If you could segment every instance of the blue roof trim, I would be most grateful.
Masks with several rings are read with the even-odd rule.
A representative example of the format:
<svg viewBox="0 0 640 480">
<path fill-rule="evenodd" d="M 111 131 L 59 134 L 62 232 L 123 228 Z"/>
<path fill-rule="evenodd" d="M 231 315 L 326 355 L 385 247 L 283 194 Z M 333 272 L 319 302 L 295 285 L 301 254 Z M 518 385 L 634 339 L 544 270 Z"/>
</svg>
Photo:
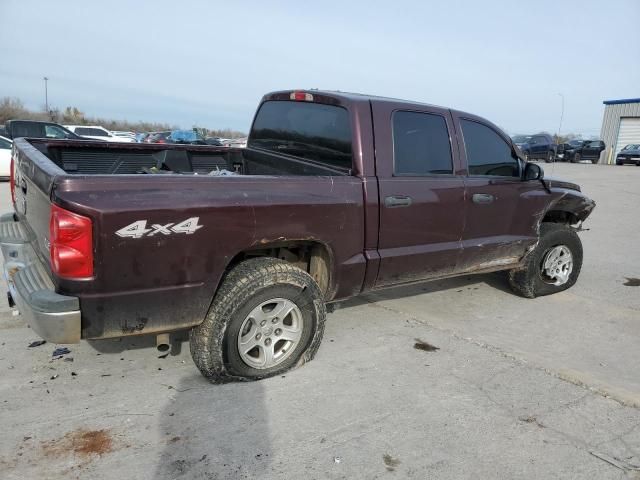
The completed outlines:
<svg viewBox="0 0 640 480">
<path fill-rule="evenodd" d="M 631 99 L 607 100 L 603 101 L 603 104 L 608 105 L 620 104 L 633 103 L 640 103 L 640 98 L 633 98 Z"/>
</svg>

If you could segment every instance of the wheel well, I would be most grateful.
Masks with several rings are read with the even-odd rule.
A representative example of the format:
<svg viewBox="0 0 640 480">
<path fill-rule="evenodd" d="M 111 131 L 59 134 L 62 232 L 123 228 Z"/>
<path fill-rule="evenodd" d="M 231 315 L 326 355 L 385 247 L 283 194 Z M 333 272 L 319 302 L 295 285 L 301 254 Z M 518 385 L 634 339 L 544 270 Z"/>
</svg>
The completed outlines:
<svg viewBox="0 0 640 480">
<path fill-rule="evenodd" d="M 578 217 L 574 213 L 562 210 L 551 210 L 545 214 L 542 222 L 557 223 L 561 223 L 569 225 L 573 225 L 578 223 L 579 221 Z"/>
<path fill-rule="evenodd" d="M 250 258 L 263 257 L 267 257 L 278 258 L 294 265 L 310 274 L 318 284 L 318 285 L 328 301 L 332 293 L 331 256 L 330 251 L 326 245 L 318 242 L 301 241 L 297 242 L 277 243 L 269 245 L 264 245 L 257 249 L 249 250 L 238 253 L 231 261 L 228 265 L 226 271 L 228 272 L 239 263 Z"/>
</svg>

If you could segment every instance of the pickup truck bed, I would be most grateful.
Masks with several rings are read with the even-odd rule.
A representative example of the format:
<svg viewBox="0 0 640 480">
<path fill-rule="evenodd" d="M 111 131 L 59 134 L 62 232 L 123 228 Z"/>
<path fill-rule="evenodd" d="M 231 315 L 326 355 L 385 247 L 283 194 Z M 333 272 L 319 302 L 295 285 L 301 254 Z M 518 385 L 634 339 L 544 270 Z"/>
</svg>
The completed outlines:
<svg viewBox="0 0 640 480">
<path fill-rule="evenodd" d="M 462 274 L 509 270 L 511 287 L 526 297 L 544 295 L 567 289 L 577 280 L 583 252 L 574 227 L 584 221 L 596 205 L 574 183 L 544 179 L 541 166 L 524 162 L 509 138 L 490 122 L 470 114 L 419 103 L 336 92 L 285 92 L 266 95 L 257 112 L 246 149 L 177 145 L 144 145 L 16 138 L 12 158 L 12 192 L 15 212 L 0 218 L 0 237 L 11 298 L 35 330 L 48 340 L 61 343 L 138 334 L 157 334 L 190 328 L 192 355 L 201 372 L 215 382 L 232 378 L 255 379 L 273 375 L 313 357 L 322 336 L 326 302 L 349 298 L 367 290 Z"/>
<path fill-rule="evenodd" d="M 77 298 L 82 306 L 81 338 L 106 338 L 141 332 L 150 333 L 193 326 L 204 318 L 219 280 L 238 251 L 261 250 L 263 244 L 277 250 L 279 242 L 298 242 L 303 249 L 307 239 L 320 238 L 343 246 L 335 259 L 338 265 L 337 280 L 346 275 L 345 289 L 331 294 L 345 297 L 353 294 L 352 277 L 364 273 L 362 181 L 345 173 L 303 161 L 249 150 L 218 147 L 136 145 L 18 139 L 18 165 L 28 158 L 31 175 L 20 175 L 16 196 L 16 217 L 25 221 L 4 228 L 19 228 L 34 248 L 27 258 L 39 257 L 38 270 L 30 273 L 42 284 L 53 282 L 54 288 L 66 298 Z M 98 274 L 89 281 L 78 281 L 40 275 L 50 263 L 48 239 L 51 202 L 93 219 L 95 269 Z M 157 225 L 177 224 L 195 216 L 203 227 L 194 234 L 149 232 L 141 238 L 115 236 L 115 232 L 135 222 L 142 221 Z M 141 168 L 156 166 L 174 153 L 173 160 L 190 167 L 180 174 L 143 174 Z M 214 176 L 204 173 L 220 169 L 234 171 L 234 165 L 240 175 Z M 79 316 L 74 314 L 73 329 L 78 332 Z"/>
</svg>

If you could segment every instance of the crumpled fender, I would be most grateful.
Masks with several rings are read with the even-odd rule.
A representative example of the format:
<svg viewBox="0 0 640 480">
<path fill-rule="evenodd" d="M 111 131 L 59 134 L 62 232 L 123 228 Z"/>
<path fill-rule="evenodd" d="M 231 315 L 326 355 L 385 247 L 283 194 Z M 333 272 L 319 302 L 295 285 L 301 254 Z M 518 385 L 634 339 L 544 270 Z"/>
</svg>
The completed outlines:
<svg viewBox="0 0 640 480">
<path fill-rule="evenodd" d="M 543 214 L 540 218 L 540 222 L 544 219 L 548 212 L 553 211 L 558 211 L 565 212 L 570 215 L 572 225 L 585 221 L 596 206 L 596 202 L 578 190 L 563 188 L 553 188 L 559 185 L 551 183 L 551 187 L 555 194 L 561 193 L 554 200 L 549 203 Z"/>
</svg>

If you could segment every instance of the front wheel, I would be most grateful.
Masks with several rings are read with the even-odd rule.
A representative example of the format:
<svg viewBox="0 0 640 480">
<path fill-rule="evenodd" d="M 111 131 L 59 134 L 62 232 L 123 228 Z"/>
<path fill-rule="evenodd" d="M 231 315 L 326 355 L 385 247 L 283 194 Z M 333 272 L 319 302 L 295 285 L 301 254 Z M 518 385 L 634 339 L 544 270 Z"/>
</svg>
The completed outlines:
<svg viewBox="0 0 640 480">
<path fill-rule="evenodd" d="M 583 257 L 583 251 L 581 242 L 575 231 L 569 225 L 552 223 L 541 223 L 539 242 L 526 258 L 523 267 L 509 272 L 509 280 L 512 290 L 528 299 L 560 292 L 569 288 L 575 284 L 581 269 Z"/>
<path fill-rule="evenodd" d="M 572 163 L 580 163 L 581 159 L 581 155 L 579 153 L 575 153 L 573 159 L 572 158 Z"/>
<path fill-rule="evenodd" d="M 545 161 L 546 163 L 550 163 L 554 162 L 555 158 L 555 155 L 553 151 L 549 151 L 546 156 Z"/>
<path fill-rule="evenodd" d="M 279 374 L 312 359 L 319 347 L 323 335 L 326 312 L 322 293 L 313 278 L 306 272 L 288 263 L 272 258 L 258 258 L 242 262 L 230 272 L 217 293 L 205 320 L 190 332 L 190 347 L 193 360 L 203 375 L 215 384 L 236 380 L 255 380 Z"/>
</svg>

